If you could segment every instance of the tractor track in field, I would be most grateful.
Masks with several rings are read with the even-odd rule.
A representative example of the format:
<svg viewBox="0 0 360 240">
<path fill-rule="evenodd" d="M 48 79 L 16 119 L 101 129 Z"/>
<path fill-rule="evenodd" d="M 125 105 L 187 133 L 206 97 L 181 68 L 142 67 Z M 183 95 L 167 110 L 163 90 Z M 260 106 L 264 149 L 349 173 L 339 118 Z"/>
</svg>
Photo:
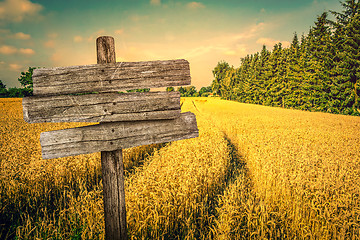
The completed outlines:
<svg viewBox="0 0 360 240">
<path fill-rule="evenodd" d="M 227 132 L 226 132 L 218 126 L 212 123 L 214 123 L 215 122 L 210 120 L 214 127 L 218 129 L 222 133 L 227 144 L 229 149 L 229 153 L 228 157 L 230 158 L 230 162 L 229 173 L 227 177 L 227 186 L 229 184 L 228 183 L 234 181 L 239 173 L 240 171 L 238 170 L 242 170 L 247 169 L 246 164 L 245 158 L 238 148 L 236 146 L 234 142 L 232 141 Z M 192 104 L 198 113 L 201 117 L 205 117 L 209 119 L 211 119 L 210 115 L 205 116 L 204 114 L 196 104 L 194 100 L 191 100 Z"/>
<path fill-rule="evenodd" d="M 243 205 L 239 206 L 235 203 L 242 202 L 251 202 L 255 205 L 257 205 L 256 198 L 252 190 L 253 182 L 251 178 L 249 169 L 247 166 L 246 157 L 236 145 L 232 137 L 234 137 L 231 133 L 227 132 L 224 128 L 216 124 L 216 121 L 213 121 L 211 114 L 207 114 L 202 111 L 200 104 L 194 103 L 197 102 L 192 100 L 192 104 L 200 117 L 207 119 L 213 127 L 219 130 L 223 135 L 223 137 L 226 142 L 228 149 L 229 164 L 225 178 L 223 187 L 219 191 L 218 195 L 213 200 L 212 208 L 217 210 L 212 213 L 216 219 L 215 224 L 211 227 L 214 231 L 215 235 L 213 236 L 214 240 L 220 236 L 220 239 L 233 239 L 240 231 L 240 235 L 245 238 L 251 238 L 247 234 L 247 219 L 239 218 L 239 222 L 230 224 L 230 232 L 224 231 L 224 225 L 225 229 L 229 228 L 226 218 L 224 220 L 224 214 L 233 214 L 235 213 L 229 213 L 230 209 L 236 209 L 235 214 L 241 214 L 240 212 L 246 212 L 249 210 Z M 234 194 L 232 198 L 235 201 L 230 204 L 234 204 L 228 210 L 229 205 L 226 203 L 226 199 L 230 194 Z M 241 225 L 242 230 L 237 229 L 239 228 L 235 225 Z"/>
</svg>

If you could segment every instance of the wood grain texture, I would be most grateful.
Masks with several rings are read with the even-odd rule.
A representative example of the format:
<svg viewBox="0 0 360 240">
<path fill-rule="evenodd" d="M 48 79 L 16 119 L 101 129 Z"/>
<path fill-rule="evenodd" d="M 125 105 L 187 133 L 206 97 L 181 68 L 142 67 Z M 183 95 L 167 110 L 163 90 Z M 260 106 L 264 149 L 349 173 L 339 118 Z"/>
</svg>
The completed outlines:
<svg viewBox="0 0 360 240">
<path fill-rule="evenodd" d="M 195 115 L 190 112 L 180 114 L 179 118 L 171 120 L 137 121 L 133 122 L 114 122 L 77 128 L 67 129 L 41 133 L 40 137 L 40 141 L 42 148 L 42 155 L 44 159 L 56 158 L 103 151 L 112 151 L 121 148 L 128 148 L 148 144 L 169 142 L 184 139 L 198 137 L 198 130 Z"/>
<path fill-rule="evenodd" d="M 180 92 L 153 92 L 139 93 L 133 92 L 131 93 L 105 93 L 81 95 L 39 96 L 23 97 L 23 110 L 24 120 L 29 123 L 50 122 L 99 122 L 122 121 L 154 120 L 157 119 L 173 119 L 179 117 L 180 113 Z"/>
<path fill-rule="evenodd" d="M 138 62 L 123 62 L 67 67 L 43 68 L 35 69 L 32 77 L 33 79 L 34 95 L 55 95 L 92 92 L 115 92 L 134 89 L 151 88 L 187 85 L 191 83 L 189 64 L 186 60 L 181 59 L 179 60 L 156 61 Z"/>
<path fill-rule="evenodd" d="M 122 152 L 122 148 L 111 151 L 101 151 L 101 160 L 103 180 L 104 207 L 105 223 L 105 240 L 124 240 L 128 239 L 127 233 L 126 218 L 125 193 L 124 184 L 124 174 Z M 97 37 L 96 43 L 97 47 L 97 64 L 110 63 L 116 63 L 114 38 L 107 36 Z"/>
<path fill-rule="evenodd" d="M 115 43 L 114 38 L 110 36 L 101 36 L 96 39 L 97 55 L 97 64 L 115 63 L 116 62 Z"/>
<path fill-rule="evenodd" d="M 104 204 L 105 226 L 105 235 L 107 240 L 127 239 L 126 224 L 126 213 L 124 181 L 124 169 L 123 162 L 122 149 L 112 151 L 102 151 L 101 154 L 102 174 L 103 184 Z"/>
</svg>

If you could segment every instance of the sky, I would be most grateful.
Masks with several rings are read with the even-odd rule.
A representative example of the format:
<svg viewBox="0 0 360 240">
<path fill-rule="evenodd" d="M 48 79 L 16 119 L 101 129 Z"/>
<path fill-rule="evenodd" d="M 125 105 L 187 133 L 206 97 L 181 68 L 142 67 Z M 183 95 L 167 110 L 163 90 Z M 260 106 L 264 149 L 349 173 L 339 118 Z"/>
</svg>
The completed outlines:
<svg viewBox="0 0 360 240">
<path fill-rule="evenodd" d="M 276 43 L 281 42 L 285 47 L 290 44 L 295 32 L 300 36 L 307 33 L 320 14 L 329 10 L 342 11 L 339 0 L 210 0 L 196 1 L 174 0 L 63 0 L 0 0 L 0 80 L 8 87 L 21 87 L 17 79 L 22 71 L 26 71 L 30 67 L 55 67 L 92 64 L 96 64 L 96 38 L 100 36 L 114 36 L 117 62 L 125 61 L 129 62 L 157 60 L 186 59 L 190 64 L 192 83 L 198 90 L 202 87 L 210 85 L 213 79 L 212 71 L 219 61 L 225 61 L 237 68 L 240 64 L 240 60 L 247 55 L 261 51 L 264 44 L 270 51 Z"/>
</svg>

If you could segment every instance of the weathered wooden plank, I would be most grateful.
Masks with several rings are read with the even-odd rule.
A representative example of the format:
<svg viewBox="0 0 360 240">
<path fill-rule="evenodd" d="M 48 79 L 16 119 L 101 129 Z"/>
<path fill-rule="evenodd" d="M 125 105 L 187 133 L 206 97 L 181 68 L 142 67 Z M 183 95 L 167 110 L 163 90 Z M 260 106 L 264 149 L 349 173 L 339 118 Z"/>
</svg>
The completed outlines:
<svg viewBox="0 0 360 240">
<path fill-rule="evenodd" d="M 180 113 L 180 92 L 157 92 L 137 93 L 105 93 L 81 95 L 40 96 L 23 97 L 23 110 L 24 120 L 29 123 L 48 122 L 99 122 L 122 121 L 152 120 L 159 119 L 173 119 L 179 117 Z"/>
<path fill-rule="evenodd" d="M 198 130 L 195 115 L 190 112 L 180 114 L 179 118 L 171 120 L 138 121 L 130 122 L 113 122 L 77 128 L 60 130 L 41 133 L 40 140 L 42 148 L 42 155 L 44 159 L 56 158 L 103 151 L 112 151 L 121 148 L 126 148 L 156 143 L 160 143 L 174 141 L 189 138 L 193 138 L 198 136 Z"/>
<path fill-rule="evenodd" d="M 138 62 L 122 62 L 101 64 L 77 66 L 48 68 L 43 68 L 35 69 L 32 76 L 34 89 L 34 95 L 54 95 L 89 92 L 115 92 L 133 89 L 150 88 L 164 87 L 184 85 L 189 85 L 191 82 L 189 62 L 180 58 L 179 60 L 156 61 Z"/>
</svg>

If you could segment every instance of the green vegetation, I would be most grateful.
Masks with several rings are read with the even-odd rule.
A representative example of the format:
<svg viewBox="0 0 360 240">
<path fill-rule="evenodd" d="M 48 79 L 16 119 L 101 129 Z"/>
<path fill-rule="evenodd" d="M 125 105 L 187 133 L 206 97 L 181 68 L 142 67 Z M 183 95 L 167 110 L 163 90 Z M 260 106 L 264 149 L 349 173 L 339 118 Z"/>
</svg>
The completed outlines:
<svg viewBox="0 0 360 240">
<path fill-rule="evenodd" d="M 33 95 L 33 84 L 32 77 L 33 71 L 36 67 L 29 67 L 27 72 L 21 72 L 21 74 L 18 80 L 23 88 L 15 88 L 17 87 L 7 89 L 5 84 L 3 84 L 1 80 L 0 81 L 0 98 L 7 98 L 5 97 L 14 98 L 20 98 Z"/>
<path fill-rule="evenodd" d="M 212 90 L 210 86 L 208 87 L 202 87 L 198 93 L 195 86 L 189 86 L 187 87 L 180 87 L 176 90 L 180 92 L 181 97 L 207 97 L 211 94 Z M 170 88 L 166 90 L 169 91 L 172 89 Z"/>
<path fill-rule="evenodd" d="M 14 98 L 20 98 L 33 95 L 33 83 L 32 76 L 34 68 L 30 66 L 27 72 L 21 72 L 21 75 L 18 80 L 23 88 L 11 88 L 7 89 L 5 83 L 4 85 L 0 79 L 0 98 L 7 98 L 5 97 Z M 212 91 L 211 87 L 202 87 L 198 93 L 195 86 L 189 86 L 187 87 L 179 87 L 176 91 L 179 91 L 182 97 L 206 97 L 210 95 Z M 125 92 L 149 92 L 151 88 L 146 88 L 142 89 L 138 89 L 128 90 Z M 175 90 L 174 87 L 166 87 L 166 91 L 170 92 Z M 79 95 L 86 94 L 91 94 L 89 93 L 82 93 Z M 77 95 L 79 94 L 74 94 Z"/>
<path fill-rule="evenodd" d="M 2 97 L 6 95 L 7 93 L 6 85 L 2 83 L 1 79 L 0 81 L 0 97 Z"/>
<path fill-rule="evenodd" d="M 145 88 L 143 89 L 139 89 L 127 90 L 127 92 L 149 92 L 150 90 L 150 88 Z"/>
<path fill-rule="evenodd" d="M 214 79 L 211 86 L 213 93 L 227 99 L 241 102 L 313 111 L 318 111 L 352 115 L 360 115 L 360 104 L 359 100 L 360 90 L 358 85 L 360 81 L 360 53 L 359 49 L 360 41 L 360 2 L 355 0 L 347 0 L 342 3 L 343 9 L 341 13 L 330 11 L 335 17 L 334 21 L 329 20 L 326 12 L 318 16 L 315 26 L 310 29 L 308 35 L 302 36 L 300 42 L 295 32 L 291 45 L 285 49 L 280 42 L 274 46 L 272 51 L 267 50 L 264 45 L 261 51 L 247 56 L 241 59 L 241 64 L 239 68 L 235 68 L 224 62 L 219 62 L 213 71 Z"/>
</svg>

